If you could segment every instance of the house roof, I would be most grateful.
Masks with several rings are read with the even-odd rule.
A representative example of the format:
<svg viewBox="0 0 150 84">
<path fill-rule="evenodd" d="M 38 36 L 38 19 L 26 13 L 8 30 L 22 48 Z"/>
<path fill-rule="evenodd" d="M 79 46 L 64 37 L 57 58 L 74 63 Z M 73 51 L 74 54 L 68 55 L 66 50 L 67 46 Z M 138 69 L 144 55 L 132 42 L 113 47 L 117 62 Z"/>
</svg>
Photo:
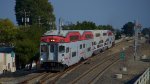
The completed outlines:
<svg viewBox="0 0 150 84">
<path fill-rule="evenodd" d="M 0 47 L 0 53 L 10 53 L 15 50 L 13 49 L 15 48 L 10 47 Z"/>
</svg>

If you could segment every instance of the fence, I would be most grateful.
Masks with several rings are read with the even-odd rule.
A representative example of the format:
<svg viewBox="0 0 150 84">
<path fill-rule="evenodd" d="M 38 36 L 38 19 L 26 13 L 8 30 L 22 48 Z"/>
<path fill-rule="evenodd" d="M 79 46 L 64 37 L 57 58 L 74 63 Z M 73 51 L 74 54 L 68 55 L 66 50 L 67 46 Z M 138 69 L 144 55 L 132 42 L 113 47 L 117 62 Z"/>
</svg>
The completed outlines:
<svg viewBox="0 0 150 84">
<path fill-rule="evenodd" d="M 134 84 L 150 84 L 150 68 L 149 68 L 134 82 Z"/>
</svg>

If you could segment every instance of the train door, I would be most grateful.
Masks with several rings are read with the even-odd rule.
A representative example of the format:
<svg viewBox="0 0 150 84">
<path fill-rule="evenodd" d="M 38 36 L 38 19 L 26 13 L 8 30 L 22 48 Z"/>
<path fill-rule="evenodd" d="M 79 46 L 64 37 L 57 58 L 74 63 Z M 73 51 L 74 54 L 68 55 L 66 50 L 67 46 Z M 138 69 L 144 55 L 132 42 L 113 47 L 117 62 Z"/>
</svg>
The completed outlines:
<svg viewBox="0 0 150 84">
<path fill-rule="evenodd" d="M 85 47 L 86 47 L 84 42 L 80 41 L 78 44 L 78 53 L 79 61 L 83 60 L 84 58 L 85 60 L 85 55 L 86 57 L 85 52 Z"/>
<path fill-rule="evenodd" d="M 91 55 L 92 57 L 92 51 L 93 53 L 92 48 L 92 40 L 87 40 L 85 41 L 86 45 L 86 52 L 85 50 L 86 54 L 86 58 L 90 57 Z"/>
<path fill-rule="evenodd" d="M 69 67 L 70 63 L 71 55 L 70 49 L 70 45 L 67 43 L 65 46 L 65 55 L 63 59 L 64 59 L 64 64 L 68 65 Z"/>
<path fill-rule="evenodd" d="M 40 60 L 41 62 L 48 61 L 49 48 L 48 48 L 47 44 L 41 43 L 40 50 Z"/>
<path fill-rule="evenodd" d="M 58 58 L 58 44 L 50 44 L 49 47 L 49 60 L 56 62 Z"/>
<path fill-rule="evenodd" d="M 61 44 L 60 42 L 59 46 L 59 50 L 58 53 L 59 51 L 58 56 L 58 62 L 63 62 L 61 63 L 65 64 L 65 48 L 66 48 L 65 44 Z"/>
<path fill-rule="evenodd" d="M 78 48 L 77 41 L 76 43 L 72 42 L 70 45 L 70 50 L 71 54 L 70 65 L 72 65 L 78 62 L 79 59 L 77 50 Z"/>
<path fill-rule="evenodd" d="M 113 37 L 109 36 L 109 43 L 108 47 L 109 49 L 112 45 L 112 38 Z"/>
</svg>

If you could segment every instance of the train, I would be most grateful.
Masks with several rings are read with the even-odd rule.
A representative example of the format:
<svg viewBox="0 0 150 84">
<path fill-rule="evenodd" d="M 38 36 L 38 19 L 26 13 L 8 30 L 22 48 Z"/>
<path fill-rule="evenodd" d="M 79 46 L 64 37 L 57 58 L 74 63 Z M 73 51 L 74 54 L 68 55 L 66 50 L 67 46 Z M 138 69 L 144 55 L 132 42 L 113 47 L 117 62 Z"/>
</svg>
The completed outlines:
<svg viewBox="0 0 150 84">
<path fill-rule="evenodd" d="M 115 43 L 115 37 L 113 32 L 109 30 L 60 30 L 62 31 L 54 30 L 50 30 L 52 31 L 47 31 L 40 39 L 40 61 L 41 67 L 45 69 L 46 70 L 51 70 L 60 71 L 77 63 L 99 53 L 104 51 L 104 50 L 108 49 L 114 45 Z"/>
</svg>

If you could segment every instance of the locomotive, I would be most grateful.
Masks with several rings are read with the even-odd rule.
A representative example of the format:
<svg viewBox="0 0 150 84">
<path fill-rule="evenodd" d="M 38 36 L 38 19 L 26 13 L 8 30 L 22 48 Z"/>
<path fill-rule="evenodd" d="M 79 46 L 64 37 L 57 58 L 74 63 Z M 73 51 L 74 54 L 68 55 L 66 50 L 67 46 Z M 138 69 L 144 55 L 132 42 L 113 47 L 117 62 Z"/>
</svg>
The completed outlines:
<svg viewBox="0 0 150 84">
<path fill-rule="evenodd" d="M 115 38 L 113 32 L 109 30 L 62 30 L 61 32 L 56 30 L 51 30 L 53 31 L 48 31 L 41 37 L 40 48 L 40 61 L 41 67 L 47 70 L 54 70 L 58 71 L 63 70 L 67 67 L 68 67 L 77 63 L 92 56 L 93 54 L 97 54 L 113 46 L 115 42 Z"/>
</svg>

